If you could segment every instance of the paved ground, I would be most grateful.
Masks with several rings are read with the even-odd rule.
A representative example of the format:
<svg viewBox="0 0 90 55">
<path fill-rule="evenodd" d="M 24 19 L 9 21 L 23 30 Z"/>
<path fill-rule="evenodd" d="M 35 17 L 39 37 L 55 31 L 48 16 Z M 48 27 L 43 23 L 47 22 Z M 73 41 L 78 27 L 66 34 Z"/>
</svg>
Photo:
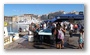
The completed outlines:
<svg viewBox="0 0 90 55">
<path fill-rule="evenodd" d="M 38 44 L 34 44 L 34 42 L 30 42 L 26 39 L 28 38 L 22 37 L 21 38 L 11 43 L 4 46 L 4 49 L 56 49 L 54 45 L 52 45 L 44 43 L 42 45 Z M 66 33 L 65 40 L 65 44 L 63 45 L 65 45 L 64 49 L 77 49 L 78 47 L 78 37 L 77 36 L 69 37 L 68 33 L 67 35 Z"/>
</svg>

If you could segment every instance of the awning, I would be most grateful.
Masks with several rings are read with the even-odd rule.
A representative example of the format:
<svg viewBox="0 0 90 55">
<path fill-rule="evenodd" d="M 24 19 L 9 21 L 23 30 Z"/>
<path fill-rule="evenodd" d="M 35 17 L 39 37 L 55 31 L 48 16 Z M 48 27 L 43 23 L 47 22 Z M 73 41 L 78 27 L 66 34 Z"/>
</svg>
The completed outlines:
<svg viewBox="0 0 90 55">
<path fill-rule="evenodd" d="M 80 15 L 72 14 L 63 14 L 59 16 L 54 17 L 57 19 L 53 22 L 63 21 L 67 21 L 71 19 L 76 20 L 84 20 L 84 15 Z"/>
<path fill-rule="evenodd" d="M 59 19 L 63 20 L 64 19 L 68 20 L 69 19 L 80 20 L 84 20 L 84 15 L 80 15 L 72 14 L 61 14 L 63 15 L 57 16 L 56 15 L 57 20 L 59 16 L 60 17 Z"/>
</svg>

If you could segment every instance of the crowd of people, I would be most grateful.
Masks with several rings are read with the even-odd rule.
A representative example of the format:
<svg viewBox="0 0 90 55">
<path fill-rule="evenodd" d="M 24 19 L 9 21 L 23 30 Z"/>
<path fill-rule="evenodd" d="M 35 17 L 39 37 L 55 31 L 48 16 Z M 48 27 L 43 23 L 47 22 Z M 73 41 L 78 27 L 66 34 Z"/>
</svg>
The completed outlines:
<svg viewBox="0 0 90 55">
<path fill-rule="evenodd" d="M 56 47 L 61 49 L 62 48 L 64 47 L 64 39 L 66 31 L 68 31 L 70 35 L 71 38 L 73 35 L 73 33 L 79 32 L 80 35 L 78 39 L 79 47 L 80 48 L 82 49 L 84 45 L 84 31 L 83 30 L 84 28 L 80 23 L 76 24 L 71 23 L 67 24 L 66 24 L 62 22 L 58 22 L 58 24 L 57 22 L 55 26 L 57 26 L 53 28 L 52 31 L 53 36 L 56 38 Z"/>
<path fill-rule="evenodd" d="M 64 48 L 64 42 L 65 44 L 64 40 L 66 31 L 68 31 L 71 38 L 72 37 L 74 32 L 75 33 L 77 34 L 78 31 L 80 35 L 78 39 L 79 47 L 80 48 L 82 49 L 84 45 L 84 27 L 80 22 L 76 23 L 68 22 L 42 22 L 44 23 L 36 24 L 32 23 L 29 27 L 29 31 L 30 30 L 35 32 L 39 32 L 39 30 L 50 29 L 51 30 L 53 42 L 55 43 L 56 47 L 56 48 L 60 49 Z M 35 36 L 37 36 L 36 34 Z M 37 34 L 38 34 L 39 33 L 37 33 Z"/>
</svg>

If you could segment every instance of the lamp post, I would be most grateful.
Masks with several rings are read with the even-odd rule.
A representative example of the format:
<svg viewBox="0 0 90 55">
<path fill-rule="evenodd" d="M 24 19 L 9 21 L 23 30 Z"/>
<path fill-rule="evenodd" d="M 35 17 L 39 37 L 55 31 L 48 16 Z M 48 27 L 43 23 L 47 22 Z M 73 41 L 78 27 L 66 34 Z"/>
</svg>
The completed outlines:
<svg viewBox="0 0 90 55">
<path fill-rule="evenodd" d="M 49 18 L 49 13 L 48 15 L 48 20 Z"/>
<path fill-rule="evenodd" d="M 10 22 L 9 21 L 10 27 L 10 33 L 11 31 L 11 27 L 12 23 Z"/>
</svg>

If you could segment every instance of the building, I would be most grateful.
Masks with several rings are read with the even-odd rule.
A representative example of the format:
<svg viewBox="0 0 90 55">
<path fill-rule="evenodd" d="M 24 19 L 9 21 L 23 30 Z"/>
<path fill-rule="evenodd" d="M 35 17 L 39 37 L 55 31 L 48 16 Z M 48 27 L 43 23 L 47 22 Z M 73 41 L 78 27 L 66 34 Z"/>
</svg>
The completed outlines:
<svg viewBox="0 0 90 55">
<path fill-rule="evenodd" d="M 56 12 L 52 12 L 48 14 L 43 15 L 41 16 L 41 20 L 46 20 L 54 18 L 56 16 L 58 16 L 62 14 L 65 14 L 65 11 L 58 11 Z"/>
<path fill-rule="evenodd" d="M 38 17 L 39 19 L 38 15 L 30 14 L 24 14 L 19 16 L 18 17 L 18 22 L 28 22 L 26 23 L 34 22 L 39 20 Z"/>
<path fill-rule="evenodd" d="M 7 22 L 12 22 L 12 16 L 4 16 L 4 21 Z"/>
<path fill-rule="evenodd" d="M 48 20 L 48 15 L 47 14 L 40 16 L 40 17 L 42 21 L 47 20 Z"/>
<path fill-rule="evenodd" d="M 18 22 L 18 16 L 12 16 L 12 22 Z"/>
<path fill-rule="evenodd" d="M 83 15 L 84 14 L 81 10 L 80 12 L 76 11 L 67 12 L 67 13 L 65 11 L 61 10 L 62 11 L 52 12 L 48 14 L 41 15 L 41 16 L 33 14 L 25 14 L 17 16 L 4 16 L 4 21 L 11 22 L 31 22 L 33 20 L 34 23 L 35 21 L 35 20 L 39 22 L 46 21 L 44 20 L 49 20 L 57 16 L 59 16 L 63 14 L 71 14 Z"/>
</svg>

